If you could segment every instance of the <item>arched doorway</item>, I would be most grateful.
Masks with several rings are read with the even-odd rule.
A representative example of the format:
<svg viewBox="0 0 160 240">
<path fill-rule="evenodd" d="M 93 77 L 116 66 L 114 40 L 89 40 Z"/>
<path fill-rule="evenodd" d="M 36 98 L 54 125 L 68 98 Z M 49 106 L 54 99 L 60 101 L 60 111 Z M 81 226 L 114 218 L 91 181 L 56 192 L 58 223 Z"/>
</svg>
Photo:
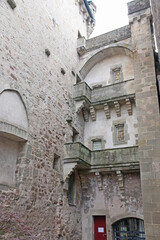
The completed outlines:
<svg viewBox="0 0 160 240">
<path fill-rule="evenodd" d="M 116 240 L 145 240 L 144 223 L 144 221 L 140 219 L 136 218 L 125 218 L 118 221 L 113 224 L 113 239 Z"/>
</svg>

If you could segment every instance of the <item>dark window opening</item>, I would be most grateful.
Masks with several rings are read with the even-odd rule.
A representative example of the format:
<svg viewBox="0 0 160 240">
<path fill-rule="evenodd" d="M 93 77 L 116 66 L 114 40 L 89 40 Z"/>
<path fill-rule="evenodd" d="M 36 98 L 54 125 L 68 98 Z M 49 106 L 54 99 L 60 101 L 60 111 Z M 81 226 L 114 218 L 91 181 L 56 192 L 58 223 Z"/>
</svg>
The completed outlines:
<svg viewBox="0 0 160 240">
<path fill-rule="evenodd" d="M 78 140 L 79 133 L 78 132 L 75 128 L 72 128 L 73 130 L 72 142 L 77 142 Z"/>
<path fill-rule="evenodd" d="M 94 151 L 98 150 L 102 150 L 102 140 L 100 139 L 96 140 L 93 140 L 92 147 L 93 152 Z"/>
<path fill-rule="evenodd" d="M 79 30 L 78 32 L 78 38 L 81 38 L 82 36 Z"/>
<path fill-rule="evenodd" d="M 75 175 L 76 174 L 72 173 L 69 178 L 68 183 L 68 190 L 67 194 L 68 200 L 68 204 L 73 205 L 75 204 Z"/>
<path fill-rule="evenodd" d="M 72 70 L 71 72 L 74 77 L 76 76 L 75 72 Z"/>
<path fill-rule="evenodd" d="M 56 154 L 54 154 L 53 168 L 54 169 L 59 172 L 60 170 L 60 156 L 59 156 Z"/>
<path fill-rule="evenodd" d="M 82 81 L 79 75 L 77 73 L 76 75 L 76 83 L 78 83 Z"/>
<path fill-rule="evenodd" d="M 145 240 L 144 223 L 144 221 L 136 218 L 125 218 L 127 219 L 123 219 L 117 222 L 113 225 L 113 230 L 114 240 Z"/>
<path fill-rule="evenodd" d="M 62 68 L 61 67 L 61 72 L 64 76 L 66 73 L 66 71 Z"/>
</svg>

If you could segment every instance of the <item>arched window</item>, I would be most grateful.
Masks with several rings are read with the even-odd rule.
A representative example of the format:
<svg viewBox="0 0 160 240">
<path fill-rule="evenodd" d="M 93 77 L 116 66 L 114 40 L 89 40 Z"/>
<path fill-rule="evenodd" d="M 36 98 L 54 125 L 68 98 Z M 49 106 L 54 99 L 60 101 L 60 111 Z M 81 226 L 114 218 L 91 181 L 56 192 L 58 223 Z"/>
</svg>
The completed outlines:
<svg viewBox="0 0 160 240">
<path fill-rule="evenodd" d="M 145 240 L 144 224 L 143 220 L 135 218 L 126 218 L 121 220 L 120 220 L 113 224 L 113 230 L 114 240 Z"/>
</svg>

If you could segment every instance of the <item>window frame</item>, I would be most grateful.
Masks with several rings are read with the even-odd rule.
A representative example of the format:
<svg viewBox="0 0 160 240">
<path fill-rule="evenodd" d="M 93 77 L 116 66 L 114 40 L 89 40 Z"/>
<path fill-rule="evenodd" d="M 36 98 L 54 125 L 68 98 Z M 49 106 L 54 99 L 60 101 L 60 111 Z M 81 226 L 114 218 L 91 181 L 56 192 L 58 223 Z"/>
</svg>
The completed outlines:
<svg viewBox="0 0 160 240">
<path fill-rule="evenodd" d="M 92 151 L 97 151 L 102 150 L 102 139 L 93 139 L 92 142 Z M 96 142 L 100 142 L 100 149 L 94 149 L 94 143 L 98 143 Z"/>
<path fill-rule="evenodd" d="M 123 76 L 122 65 L 118 64 L 120 65 L 116 65 L 112 67 L 110 73 L 111 71 L 111 76 L 113 84 L 114 83 L 119 83 L 123 81 Z M 119 70 L 119 78 L 117 81 L 116 78 L 115 73 L 118 72 Z"/>
<path fill-rule="evenodd" d="M 76 177 L 74 171 L 70 176 L 68 180 L 68 189 L 67 193 L 68 203 L 70 206 L 75 206 L 76 204 Z"/>
<path fill-rule="evenodd" d="M 127 144 L 129 139 L 128 129 L 128 125 L 127 125 L 125 120 L 118 120 L 113 122 L 112 130 L 113 144 L 116 145 L 120 145 Z M 123 141 L 119 141 L 118 139 L 118 135 L 117 132 L 118 134 L 117 128 L 118 130 L 118 126 L 122 126 L 123 124 L 124 128 L 124 139 Z"/>
</svg>

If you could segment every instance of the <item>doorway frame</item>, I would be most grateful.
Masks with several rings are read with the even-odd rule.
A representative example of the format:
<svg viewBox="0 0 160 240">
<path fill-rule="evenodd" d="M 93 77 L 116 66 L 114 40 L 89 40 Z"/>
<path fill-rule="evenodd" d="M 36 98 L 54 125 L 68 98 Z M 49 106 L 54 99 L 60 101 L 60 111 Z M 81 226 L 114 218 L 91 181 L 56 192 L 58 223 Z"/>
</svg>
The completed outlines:
<svg viewBox="0 0 160 240">
<path fill-rule="evenodd" d="M 88 220 L 88 227 L 86 228 L 87 234 L 87 239 L 90 240 L 94 240 L 94 217 L 97 216 L 105 216 L 106 220 L 106 230 L 107 240 L 110 239 L 111 235 L 111 224 L 109 215 L 108 210 L 104 209 L 93 209 L 89 211 Z"/>
</svg>

